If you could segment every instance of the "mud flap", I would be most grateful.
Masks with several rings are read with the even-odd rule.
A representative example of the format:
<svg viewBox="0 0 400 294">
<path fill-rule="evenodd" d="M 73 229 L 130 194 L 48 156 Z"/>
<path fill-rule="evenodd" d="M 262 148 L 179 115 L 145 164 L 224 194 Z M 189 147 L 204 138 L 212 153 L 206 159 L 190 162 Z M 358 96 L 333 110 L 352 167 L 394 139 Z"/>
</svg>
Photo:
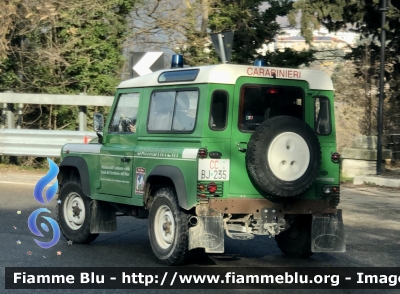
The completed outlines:
<svg viewBox="0 0 400 294">
<path fill-rule="evenodd" d="M 207 253 L 224 253 L 224 239 L 223 220 L 222 216 L 197 216 L 197 224 L 189 229 L 189 250 L 197 248 L 204 248 Z"/>
<path fill-rule="evenodd" d="M 311 243 L 311 252 L 346 252 L 346 246 L 344 240 L 345 235 L 344 230 L 344 226 L 342 216 L 342 210 L 337 210 L 337 216 L 313 216 L 312 222 Z"/>
<path fill-rule="evenodd" d="M 117 230 L 116 213 L 114 208 L 106 203 L 102 201 L 92 200 L 90 204 L 91 217 L 90 230 L 91 233 L 105 233 L 112 232 Z"/>
</svg>

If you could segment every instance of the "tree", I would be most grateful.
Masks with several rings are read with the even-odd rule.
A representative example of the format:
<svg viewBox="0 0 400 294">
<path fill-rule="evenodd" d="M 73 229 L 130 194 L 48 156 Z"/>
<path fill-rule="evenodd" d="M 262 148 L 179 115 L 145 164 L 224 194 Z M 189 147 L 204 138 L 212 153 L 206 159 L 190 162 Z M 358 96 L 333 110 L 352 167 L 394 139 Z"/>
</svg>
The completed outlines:
<svg viewBox="0 0 400 294">
<path fill-rule="evenodd" d="M 381 32 L 381 1 L 377 0 L 351 1 L 353 0 L 333 0 L 328 2 L 321 0 L 300 0 L 293 4 L 294 9 L 290 14 L 290 20 L 293 25 L 295 17 L 301 10 L 301 31 L 308 41 L 310 41 L 311 31 L 321 25 L 325 25 L 329 30 L 334 31 L 351 26 L 352 30 L 360 35 L 361 40 L 372 40 L 368 47 L 368 54 L 371 61 L 369 65 L 370 71 L 367 75 L 359 69 L 356 73 L 358 75 L 363 75 L 367 82 L 370 80 L 372 75 L 378 76 L 379 72 L 376 68 L 376 63 L 379 59 L 381 46 L 385 46 L 385 91 L 388 98 L 384 103 L 392 107 L 385 107 L 384 112 L 386 131 L 393 132 L 395 129 L 400 130 L 400 124 L 393 128 L 396 124 L 394 114 L 400 112 L 400 66 L 399 62 L 400 48 L 400 28 L 399 23 L 400 15 L 400 11 L 396 8 L 388 0 L 389 9 L 386 15 L 386 22 L 385 27 L 387 43 L 382 45 L 378 40 Z M 364 44 L 361 41 L 346 58 L 353 60 L 357 64 L 361 64 L 366 53 Z M 366 133 L 372 133 L 371 124 L 367 129 Z M 392 3 L 397 5 L 398 0 Z"/>
<path fill-rule="evenodd" d="M 131 10 L 132 0 L 75 0 L 65 1 L 43 0 L 11 0 L 6 2 L 8 11 L 0 11 L 1 19 L 6 18 L 7 28 L 1 31 L 0 39 L 3 45 L 1 53 L 3 58 L 0 62 L 0 67 L 3 72 L 0 78 L 0 91 L 12 90 L 16 92 L 35 93 L 48 93 L 61 94 L 72 93 L 77 94 L 82 92 L 90 94 L 111 95 L 119 81 L 123 62 L 122 45 L 127 33 L 127 16 Z M 33 121 L 38 127 L 55 129 L 61 127 L 75 128 L 77 108 L 54 106 L 31 106 L 25 110 L 25 120 L 28 124 Z M 47 123 L 36 119 L 39 117 L 46 119 Z"/>
<path fill-rule="evenodd" d="M 231 63 L 246 64 L 252 64 L 256 58 L 265 58 L 270 65 L 277 66 L 297 67 L 302 64 L 307 64 L 313 60 L 313 51 L 303 52 L 297 52 L 288 49 L 284 52 L 270 52 L 264 57 L 259 55 L 256 50 L 262 47 L 263 44 L 273 42 L 276 36 L 281 33 L 281 28 L 276 20 L 277 16 L 285 16 L 292 8 L 292 0 L 271 0 L 267 1 L 247 0 L 224 0 L 220 1 L 202 0 L 195 3 L 198 6 L 191 5 L 192 20 L 186 34 L 186 42 L 184 47 L 181 51 L 190 65 L 209 64 L 213 64 L 218 63 L 217 55 L 210 41 L 208 33 L 219 33 L 225 31 L 234 31 L 234 38 L 233 42 Z M 201 17 L 196 17 L 193 11 L 202 11 Z M 266 8 L 261 9 L 263 3 Z M 208 30 L 204 29 L 208 23 Z"/>
<path fill-rule="evenodd" d="M 233 45 L 232 62 L 244 64 L 253 63 L 258 56 L 256 49 L 261 48 L 263 44 L 273 42 L 276 36 L 281 33 L 281 28 L 276 20 L 277 16 L 285 16 L 291 11 L 293 2 L 290 0 L 270 0 L 266 1 L 248 0 L 244 1 L 234 0 L 223 0 L 221 1 L 214 1 L 211 5 L 211 12 L 209 22 L 209 26 L 212 32 L 220 32 L 226 30 L 232 30 L 235 32 Z M 292 66 L 296 67 L 301 64 L 310 62 L 311 52 L 309 54 L 296 52 L 291 50 L 288 50 L 282 53 L 278 52 L 271 53 L 267 56 L 269 63 L 276 66 Z M 265 2 L 268 4 L 266 9 L 260 11 L 260 7 Z M 284 64 L 277 63 L 284 58 L 287 62 Z"/>
<path fill-rule="evenodd" d="M 175 51 L 184 55 L 186 64 L 192 66 L 217 63 L 216 53 L 210 52 L 210 39 L 208 33 L 208 22 L 209 4 L 208 0 L 176 0 L 170 1 L 150 0 L 136 4 L 132 13 L 130 21 L 133 34 L 127 43 L 126 50 L 135 52 L 144 51 L 163 51 L 170 55 Z"/>
<path fill-rule="evenodd" d="M 280 33 L 281 27 L 276 21 L 277 16 L 284 16 L 292 9 L 292 0 L 271 0 L 267 1 L 255 0 L 224 0 L 220 1 L 212 0 L 180 0 L 172 1 L 150 0 L 136 6 L 132 15 L 132 29 L 134 34 L 129 43 L 128 50 L 133 51 L 162 50 L 167 53 L 171 49 L 184 55 L 185 63 L 191 66 L 219 63 L 217 55 L 211 43 L 209 34 L 230 30 L 235 31 L 231 63 L 247 64 L 252 63 L 258 56 L 256 49 L 260 48 L 264 43 L 273 41 L 276 35 Z M 298 54 L 294 51 L 289 50 L 283 53 L 277 52 L 267 55 L 271 62 L 280 62 L 272 65 L 281 65 L 283 59 L 292 58 L 285 65 L 296 67 L 312 60 L 312 52 Z M 261 9 L 261 4 L 269 3 L 266 8 Z M 282 54 L 283 58 L 278 58 Z"/>
<path fill-rule="evenodd" d="M 176 45 L 181 44 L 184 40 L 191 16 L 188 9 L 192 5 L 190 0 L 186 0 L 184 5 L 181 1 L 150 0 L 138 2 L 130 15 L 130 28 L 134 34 L 129 38 L 127 46 L 136 52 L 141 51 L 164 50 L 174 49 Z"/>
</svg>

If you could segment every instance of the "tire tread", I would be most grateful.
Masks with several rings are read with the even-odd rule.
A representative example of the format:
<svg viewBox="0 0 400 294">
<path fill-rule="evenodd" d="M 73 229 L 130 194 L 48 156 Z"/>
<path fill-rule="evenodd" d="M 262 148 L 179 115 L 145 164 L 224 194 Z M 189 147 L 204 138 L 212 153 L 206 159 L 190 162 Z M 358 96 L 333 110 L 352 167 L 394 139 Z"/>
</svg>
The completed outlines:
<svg viewBox="0 0 400 294">
<path fill-rule="evenodd" d="M 305 258 L 314 254 L 311 250 L 311 215 L 302 215 L 296 217 L 297 225 L 301 227 L 301 235 L 298 239 L 294 240 L 289 238 L 290 228 L 287 230 L 282 232 L 278 235 L 275 236 L 275 239 L 279 248 L 284 254 L 289 256 L 298 258 L 302 257 Z"/>
<path fill-rule="evenodd" d="M 185 263 L 189 255 L 188 243 L 189 241 L 189 227 L 188 225 L 190 216 L 183 211 L 179 206 L 175 192 L 172 188 L 168 187 L 164 187 L 157 190 L 155 197 L 150 210 L 154 207 L 154 203 L 160 199 L 164 198 L 169 200 L 172 206 L 170 208 L 173 214 L 176 221 L 176 228 L 175 237 L 178 238 L 175 248 L 172 249 L 173 251 L 171 255 L 166 258 L 162 258 L 155 247 L 153 243 L 157 242 L 153 238 L 151 230 L 153 225 L 152 220 L 149 220 L 149 235 L 153 251 L 162 263 L 168 265 L 179 265 Z M 152 215 L 152 211 L 150 211 L 150 218 Z M 177 232 L 180 232 L 179 236 L 177 236 Z"/>
</svg>

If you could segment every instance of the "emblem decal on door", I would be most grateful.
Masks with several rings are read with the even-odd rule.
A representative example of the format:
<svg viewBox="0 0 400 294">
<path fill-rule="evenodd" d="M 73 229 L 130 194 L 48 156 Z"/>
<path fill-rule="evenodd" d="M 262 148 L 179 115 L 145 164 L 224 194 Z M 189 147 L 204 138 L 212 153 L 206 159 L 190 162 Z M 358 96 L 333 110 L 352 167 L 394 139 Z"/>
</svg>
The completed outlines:
<svg viewBox="0 0 400 294">
<path fill-rule="evenodd" d="M 145 168 L 141 167 L 137 167 L 139 168 L 136 168 L 136 181 L 135 194 L 142 194 L 144 193 L 145 177 L 146 172 Z"/>
</svg>

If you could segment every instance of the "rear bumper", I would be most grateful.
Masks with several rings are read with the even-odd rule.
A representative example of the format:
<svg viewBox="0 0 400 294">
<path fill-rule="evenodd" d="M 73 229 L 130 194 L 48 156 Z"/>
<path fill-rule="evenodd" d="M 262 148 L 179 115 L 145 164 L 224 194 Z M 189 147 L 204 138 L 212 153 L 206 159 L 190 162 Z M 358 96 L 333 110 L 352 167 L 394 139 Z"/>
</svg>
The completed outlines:
<svg viewBox="0 0 400 294">
<path fill-rule="evenodd" d="M 317 201 L 307 200 L 300 200 L 298 199 L 289 201 L 285 201 L 285 203 L 275 203 L 266 199 L 254 199 L 232 198 L 225 199 L 223 198 L 215 198 L 207 200 L 208 202 L 205 206 L 217 212 L 224 214 L 252 214 L 255 219 L 261 219 L 263 209 L 272 209 L 282 214 L 331 214 L 336 215 L 336 207 L 329 201 L 325 201 L 321 200 Z"/>
</svg>

